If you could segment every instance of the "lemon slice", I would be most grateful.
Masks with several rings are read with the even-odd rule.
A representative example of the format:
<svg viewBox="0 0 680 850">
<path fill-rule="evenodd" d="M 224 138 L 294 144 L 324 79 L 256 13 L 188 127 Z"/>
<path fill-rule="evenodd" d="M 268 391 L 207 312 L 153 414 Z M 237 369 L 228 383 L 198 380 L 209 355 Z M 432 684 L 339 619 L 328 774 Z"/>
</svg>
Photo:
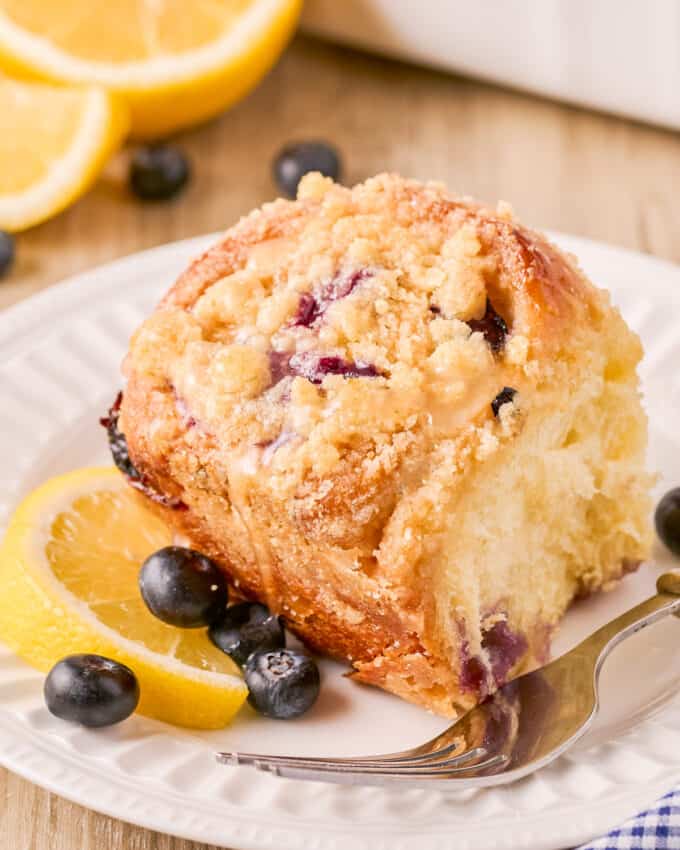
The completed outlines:
<svg viewBox="0 0 680 850">
<path fill-rule="evenodd" d="M 0 228 L 12 231 L 22 230 L 54 215 L 83 193 L 95 179 L 107 158 L 118 147 L 128 130 L 129 123 L 126 105 L 101 88 L 93 87 L 69 89 L 0 79 Z"/>
<path fill-rule="evenodd" d="M 96 84 L 123 95 L 131 107 L 133 134 L 142 137 L 155 137 L 211 117 L 248 92 L 275 62 L 293 32 L 303 0 L 131 0 L 98 3 L 87 0 L 0 0 L 0 67 L 12 75 L 73 84 Z"/>
<path fill-rule="evenodd" d="M 137 580 L 140 565 L 148 555 L 171 542 L 171 532 L 158 517 L 148 511 L 115 468 L 83 469 L 51 480 L 29 495 L 13 514 L 0 554 L 0 638 L 27 662 L 44 671 L 67 654 L 93 652 L 118 660 L 135 670 L 141 689 L 140 713 L 177 725 L 207 729 L 225 726 L 247 698 L 247 688 L 231 660 L 211 644 L 204 629 L 179 630 L 161 622 L 151 615 L 140 596 Z"/>
</svg>

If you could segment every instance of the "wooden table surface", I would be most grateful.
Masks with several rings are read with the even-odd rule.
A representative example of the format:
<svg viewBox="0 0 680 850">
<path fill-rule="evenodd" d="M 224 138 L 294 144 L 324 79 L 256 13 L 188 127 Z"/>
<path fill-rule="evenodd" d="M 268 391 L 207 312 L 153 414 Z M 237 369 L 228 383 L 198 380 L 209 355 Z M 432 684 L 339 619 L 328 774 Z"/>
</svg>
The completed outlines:
<svg viewBox="0 0 680 850">
<path fill-rule="evenodd" d="M 187 192 L 173 204 L 143 206 L 128 195 L 125 184 L 126 153 L 116 157 L 97 186 L 69 211 L 18 238 L 16 265 L 11 276 L 0 284 L 0 307 L 11 304 L 78 271 L 143 248 L 220 229 L 275 194 L 269 170 L 273 154 L 286 140 L 325 137 L 339 147 L 345 161 L 345 182 L 355 182 L 382 170 L 394 170 L 412 177 L 443 180 L 453 189 L 493 202 L 500 198 L 511 201 L 520 217 L 531 225 L 565 231 L 652 253 L 680 262 L 676 196 L 680 180 L 680 137 L 670 133 L 536 99 L 467 80 L 382 60 L 300 38 L 293 44 L 275 70 L 252 96 L 223 117 L 178 139 L 193 159 L 194 177 Z M 0 849 L 5 850 L 208 850 L 206 846 L 151 833 L 87 811 L 40 790 L 0 769 Z"/>
</svg>

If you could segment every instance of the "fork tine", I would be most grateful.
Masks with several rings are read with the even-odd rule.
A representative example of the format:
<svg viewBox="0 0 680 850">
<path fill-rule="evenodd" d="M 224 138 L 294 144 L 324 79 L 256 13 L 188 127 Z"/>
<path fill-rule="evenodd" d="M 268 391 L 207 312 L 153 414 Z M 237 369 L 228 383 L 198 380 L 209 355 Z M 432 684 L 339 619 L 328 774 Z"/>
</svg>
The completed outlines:
<svg viewBox="0 0 680 850">
<path fill-rule="evenodd" d="M 463 734 L 452 735 L 453 730 L 459 724 L 455 724 L 431 740 L 415 748 L 383 755 L 343 758 L 268 756 L 258 754 L 231 752 L 217 753 L 217 760 L 221 763 L 229 765 L 246 765 L 265 760 L 273 762 L 295 761 L 299 763 L 303 762 L 312 766 L 316 764 L 328 762 L 357 765 L 395 765 L 438 761 L 460 750 L 453 759 L 461 763 L 484 755 L 484 751 L 478 746 L 471 746 L 466 749 Z"/>
<path fill-rule="evenodd" d="M 450 765 L 445 761 L 441 763 L 422 767 L 406 766 L 397 769 L 386 766 L 374 766 L 330 761 L 323 764 L 315 763 L 311 764 L 300 759 L 273 762 L 267 759 L 262 759 L 246 763 L 259 770 L 286 777 L 299 777 L 333 779 L 334 777 L 360 780 L 367 777 L 383 778 L 398 781 L 405 781 L 420 778 L 463 778 L 468 774 L 480 775 L 480 771 L 489 774 L 493 769 L 504 767 L 509 760 L 508 756 L 496 755 L 476 763 L 460 766 Z"/>
<path fill-rule="evenodd" d="M 267 756 L 243 753 L 223 753 L 218 756 L 218 760 L 225 764 L 251 766 L 266 770 L 274 770 L 278 767 L 283 768 L 303 768 L 308 770 L 370 771 L 404 772 L 415 773 L 419 771 L 440 770 L 452 771 L 457 769 L 476 768 L 485 765 L 488 761 L 486 750 L 480 747 L 458 755 L 452 755 L 445 753 L 435 753 L 429 758 L 422 756 L 410 760 L 333 758 L 314 758 L 279 756 Z"/>
<path fill-rule="evenodd" d="M 297 762 L 313 765 L 323 763 L 354 765 L 358 767 L 415 767 L 438 763 L 444 761 L 448 764 L 461 764 L 486 755 L 486 750 L 479 746 L 454 755 L 458 748 L 458 744 L 450 744 L 440 750 L 409 757 L 405 756 L 362 756 L 358 758 L 322 758 L 298 756 L 265 756 L 266 760 L 271 763 L 278 762 L 284 763 Z M 256 761 L 261 761 L 264 757 L 249 753 L 233 753 L 239 759 L 238 764 L 252 764 Z"/>
<path fill-rule="evenodd" d="M 410 757 L 404 756 L 383 756 L 344 758 L 301 757 L 274 755 L 268 756 L 246 753 L 235 753 L 219 754 L 225 757 L 219 759 L 225 763 L 245 765 L 264 760 L 271 763 L 304 763 L 309 765 L 333 763 L 360 766 L 395 767 L 434 764 L 445 760 L 449 764 L 461 764 L 474 759 L 480 758 L 487 753 L 481 746 L 454 755 L 459 745 L 451 744 L 439 750 Z"/>
<path fill-rule="evenodd" d="M 476 747 L 456 753 L 460 743 L 452 743 L 438 750 L 412 755 L 407 750 L 402 754 L 379 756 L 353 757 L 299 757 L 283 755 L 267 755 L 235 752 L 218 754 L 218 761 L 226 764 L 251 765 L 259 762 L 304 764 L 312 767 L 319 764 L 340 764 L 354 766 L 392 767 L 425 765 L 445 761 L 450 764 L 460 764 L 483 757 L 487 752 L 482 748 Z"/>
<path fill-rule="evenodd" d="M 220 760 L 228 763 L 246 765 L 264 761 L 271 763 L 302 764 L 313 766 L 323 764 L 339 764 L 360 767 L 366 766 L 383 767 L 391 767 L 426 766 L 444 761 L 448 764 L 462 764 L 474 759 L 482 758 L 486 753 L 485 749 L 479 747 L 466 751 L 457 755 L 453 755 L 454 745 L 438 751 L 409 758 L 405 757 L 377 757 L 340 758 L 306 757 L 284 756 L 277 755 L 271 756 L 262 756 L 261 754 L 237 753 L 221 754 L 228 758 Z"/>
</svg>

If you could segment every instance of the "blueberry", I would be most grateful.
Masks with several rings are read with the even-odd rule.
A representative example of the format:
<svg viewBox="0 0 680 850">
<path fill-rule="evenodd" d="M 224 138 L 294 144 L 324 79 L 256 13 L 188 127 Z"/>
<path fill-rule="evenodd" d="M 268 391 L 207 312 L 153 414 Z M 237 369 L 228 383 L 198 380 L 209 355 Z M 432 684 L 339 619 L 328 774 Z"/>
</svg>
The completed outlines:
<svg viewBox="0 0 680 850">
<path fill-rule="evenodd" d="M 117 468 L 129 479 L 141 479 L 141 476 L 130 459 L 126 439 L 118 425 L 122 400 L 122 392 L 119 392 L 106 417 L 100 418 L 100 423 L 106 430 L 112 458 Z"/>
<path fill-rule="evenodd" d="M 243 602 L 228 608 L 223 618 L 210 628 L 209 635 L 213 643 L 241 666 L 245 664 L 252 653 L 256 651 L 269 651 L 285 647 L 285 634 L 280 618 L 272 614 L 266 606 L 256 603 Z"/>
<path fill-rule="evenodd" d="M 658 535 L 664 544 L 676 555 L 680 556 L 680 486 L 668 492 L 659 503 L 655 513 L 655 522 Z"/>
<path fill-rule="evenodd" d="M 473 332 L 481 332 L 490 348 L 494 354 L 498 354 L 503 350 L 508 332 L 508 327 L 503 317 L 498 314 L 489 300 L 487 299 L 485 314 L 481 319 L 468 321 L 467 324 Z"/>
<path fill-rule="evenodd" d="M 292 356 L 289 352 L 269 351 L 269 364 L 271 380 L 271 385 L 274 386 L 284 378 L 294 374 L 290 366 Z"/>
<path fill-rule="evenodd" d="M 278 352 L 270 352 L 270 365 L 271 379 L 273 385 L 287 376 L 299 376 L 305 378 L 314 384 L 320 385 L 326 375 L 339 375 L 347 379 L 364 377 L 371 378 L 384 376 L 373 364 L 348 361 L 341 357 L 333 355 L 322 355 L 312 352 L 302 352 L 294 355 Z"/>
<path fill-rule="evenodd" d="M 309 327 L 319 318 L 321 312 L 319 303 L 313 294 L 309 293 L 303 293 L 300 298 L 297 312 L 293 322 L 293 326 Z"/>
<path fill-rule="evenodd" d="M 172 510 L 186 510 L 187 506 L 181 499 L 161 493 L 151 485 L 147 477 L 140 473 L 134 465 L 130 457 L 126 438 L 119 428 L 119 421 L 120 411 L 123 395 L 119 392 L 107 415 L 99 420 L 100 424 L 106 429 L 111 455 L 116 466 L 128 480 L 129 484 L 154 502 Z"/>
<path fill-rule="evenodd" d="M 318 384 L 322 383 L 323 379 L 326 375 L 340 375 L 346 378 L 373 377 L 380 377 L 381 373 L 374 365 L 370 364 L 348 361 L 343 358 L 336 356 L 323 356 L 318 358 L 317 362 L 311 373 L 304 375 L 313 383 Z"/>
<path fill-rule="evenodd" d="M 55 665 L 47 676 L 44 687 L 44 696 L 47 707 L 52 714 L 64 720 L 93 728 L 109 726 L 123 721 L 133 713 L 138 705 L 140 694 L 139 687 L 135 674 L 126 666 L 113 660 L 97 655 L 82 654 L 66 657 Z"/>
<path fill-rule="evenodd" d="M 151 613 L 167 624 L 182 628 L 195 628 L 209 626 L 223 616 L 228 600 L 228 590 L 225 576 L 217 564 L 202 554 L 189 548 L 170 546 L 153 553 L 143 564 L 139 576 L 139 584 L 142 596 Z"/>
<path fill-rule="evenodd" d="M 491 403 L 492 410 L 495 417 L 498 417 L 500 409 L 503 405 L 512 402 L 517 392 L 515 389 L 506 386 L 496 396 Z"/>
<path fill-rule="evenodd" d="M 246 662 L 244 676 L 249 689 L 249 702 L 259 712 L 268 717 L 279 719 L 290 719 L 305 713 L 314 703 L 318 697 L 320 686 L 320 678 L 318 669 L 314 661 L 308 655 L 288 649 L 279 649 L 274 651 L 253 653 Z"/>
<path fill-rule="evenodd" d="M 317 294 L 303 293 L 300 299 L 297 313 L 293 321 L 294 326 L 309 327 L 322 317 L 327 310 L 333 303 L 350 295 L 359 284 L 371 277 L 374 273 L 368 269 L 359 269 L 348 272 L 339 272 L 321 287 Z"/>
<path fill-rule="evenodd" d="M 9 270 L 14 262 L 15 252 L 15 243 L 13 237 L 5 231 L 0 230 L 0 277 L 5 275 Z"/>
<path fill-rule="evenodd" d="M 281 191 L 290 198 L 294 198 L 297 193 L 298 185 L 303 176 L 310 172 L 317 171 L 327 177 L 337 180 L 341 172 L 341 163 L 338 153 L 332 146 L 320 141 L 312 141 L 288 144 L 280 151 L 274 162 L 273 169 L 274 177 Z"/>
<path fill-rule="evenodd" d="M 132 191 L 141 199 L 149 201 L 167 200 L 179 194 L 190 178 L 190 165 L 184 153 L 176 147 L 165 145 L 152 145 L 138 148 L 133 155 L 130 165 L 129 181 Z"/>
<path fill-rule="evenodd" d="M 483 635 L 482 646 L 486 651 L 493 675 L 497 684 L 501 685 L 505 683 L 509 672 L 526 652 L 528 647 L 527 641 L 523 634 L 511 631 L 506 621 L 499 620 Z"/>
</svg>

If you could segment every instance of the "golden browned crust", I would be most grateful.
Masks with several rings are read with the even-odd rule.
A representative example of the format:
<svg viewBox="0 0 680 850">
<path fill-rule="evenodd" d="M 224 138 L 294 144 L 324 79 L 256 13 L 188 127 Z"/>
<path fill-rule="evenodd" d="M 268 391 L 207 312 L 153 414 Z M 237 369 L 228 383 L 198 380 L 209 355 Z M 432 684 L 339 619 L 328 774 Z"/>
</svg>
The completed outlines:
<svg viewBox="0 0 680 850">
<path fill-rule="evenodd" d="M 646 541 L 641 512 L 647 485 L 640 461 L 645 437 L 634 372 L 640 346 L 601 291 L 591 285 L 572 261 L 540 235 L 518 224 L 505 206 L 493 213 L 467 200 L 448 196 L 442 187 L 383 175 L 348 191 L 316 176 L 306 178 L 297 202 L 276 201 L 242 220 L 180 276 L 150 320 L 136 333 L 124 368 L 128 378 L 120 419 L 134 463 L 157 491 L 182 501 L 187 510 L 160 509 L 177 529 L 220 563 L 243 595 L 267 602 L 314 649 L 352 662 L 355 676 L 448 715 L 471 705 L 491 686 L 544 657 L 547 635 L 575 593 L 603 586 L 620 574 L 622 560 L 644 557 Z M 533 445 L 532 428 L 555 406 L 576 404 L 581 385 L 592 372 L 612 376 L 630 393 L 631 419 L 620 427 L 639 434 L 625 450 L 637 464 L 628 476 L 632 492 L 626 533 L 592 527 L 582 493 L 583 526 L 574 537 L 593 535 L 591 562 L 575 568 L 573 553 L 555 553 L 547 588 L 528 605 L 457 572 L 450 532 L 483 470 L 489 478 L 496 463 L 507 468 L 514 445 Z M 317 374 L 319 352 L 344 364 L 345 374 Z M 304 368 L 276 375 L 278 359 L 302 353 Z M 485 330 L 485 316 L 499 316 L 508 327 L 499 340 Z M 517 394 L 494 413 L 490 403 L 505 386 Z M 586 410 L 597 403 L 597 390 L 577 402 Z M 303 316 L 305 292 L 314 296 L 313 308 Z"/>
</svg>

